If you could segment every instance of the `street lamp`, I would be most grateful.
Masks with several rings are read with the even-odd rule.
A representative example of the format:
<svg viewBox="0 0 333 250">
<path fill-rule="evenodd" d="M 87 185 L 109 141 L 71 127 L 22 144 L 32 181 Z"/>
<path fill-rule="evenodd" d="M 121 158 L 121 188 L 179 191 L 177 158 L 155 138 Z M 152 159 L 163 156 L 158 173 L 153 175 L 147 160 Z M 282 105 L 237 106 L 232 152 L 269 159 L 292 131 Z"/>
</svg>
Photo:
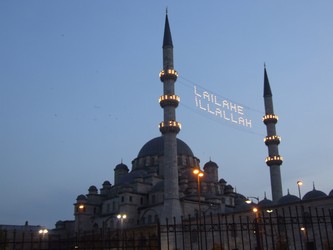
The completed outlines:
<svg viewBox="0 0 333 250">
<path fill-rule="evenodd" d="M 48 232 L 49 231 L 45 228 L 46 229 L 41 229 L 38 231 L 39 235 L 43 236 L 41 237 L 44 238 L 44 237 Z"/>
<path fill-rule="evenodd" d="M 251 196 L 247 197 L 248 198 L 244 201 L 248 204 L 250 204 L 254 202 L 250 199 L 256 199 L 258 204 L 259 202 L 259 197 L 254 197 Z"/>
<path fill-rule="evenodd" d="M 198 214 L 200 217 L 201 213 L 201 206 L 200 202 L 201 198 L 200 181 L 200 177 L 201 179 L 204 175 L 204 172 L 199 169 L 201 168 L 196 168 L 193 170 L 193 174 L 197 175 L 198 191 Z"/>
<path fill-rule="evenodd" d="M 301 188 L 300 188 L 303 184 L 304 183 L 300 180 L 298 181 L 297 182 L 298 189 L 299 195 L 300 200 L 301 198 Z"/>
<path fill-rule="evenodd" d="M 127 215 L 125 214 L 118 214 L 117 217 L 118 219 L 122 221 L 122 220 L 127 218 Z"/>
</svg>

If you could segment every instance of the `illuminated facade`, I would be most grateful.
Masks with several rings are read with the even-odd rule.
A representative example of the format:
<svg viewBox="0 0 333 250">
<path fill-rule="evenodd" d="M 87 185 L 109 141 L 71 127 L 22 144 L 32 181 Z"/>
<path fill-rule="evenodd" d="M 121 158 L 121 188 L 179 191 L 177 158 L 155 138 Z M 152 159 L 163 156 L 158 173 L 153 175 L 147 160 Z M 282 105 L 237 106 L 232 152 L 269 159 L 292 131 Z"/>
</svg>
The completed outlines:
<svg viewBox="0 0 333 250">
<path fill-rule="evenodd" d="M 266 67 L 264 70 L 264 92 L 265 116 L 263 117 L 263 121 L 266 126 L 267 130 L 267 136 L 263 139 L 268 148 L 268 153 L 269 155 L 266 159 L 266 163 L 270 169 L 271 187 L 272 195 L 272 199 L 277 202 L 282 196 L 282 183 L 281 178 L 280 167 L 283 161 L 283 157 L 279 155 L 278 146 L 280 142 L 281 138 L 276 135 L 276 124 L 279 118 L 274 113 L 273 105 L 272 94 L 267 74 Z"/>
</svg>

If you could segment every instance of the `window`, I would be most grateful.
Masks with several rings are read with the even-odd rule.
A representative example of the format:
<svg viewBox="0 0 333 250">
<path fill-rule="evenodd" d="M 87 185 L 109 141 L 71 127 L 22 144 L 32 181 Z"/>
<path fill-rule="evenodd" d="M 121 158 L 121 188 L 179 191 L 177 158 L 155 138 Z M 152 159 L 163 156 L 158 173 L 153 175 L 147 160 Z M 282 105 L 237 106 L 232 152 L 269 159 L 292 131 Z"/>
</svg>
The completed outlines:
<svg viewBox="0 0 333 250">
<path fill-rule="evenodd" d="M 124 196 L 121 196 L 121 202 L 124 202 Z"/>
<path fill-rule="evenodd" d="M 129 201 L 132 202 L 132 196 L 129 196 Z"/>
</svg>

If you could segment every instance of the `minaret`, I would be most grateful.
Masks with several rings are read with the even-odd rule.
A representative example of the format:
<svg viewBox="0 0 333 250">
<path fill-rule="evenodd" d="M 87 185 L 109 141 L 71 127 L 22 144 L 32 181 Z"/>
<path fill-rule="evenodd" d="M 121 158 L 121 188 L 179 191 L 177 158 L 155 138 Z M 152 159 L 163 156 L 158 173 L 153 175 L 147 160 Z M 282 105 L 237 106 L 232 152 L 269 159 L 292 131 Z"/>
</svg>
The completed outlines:
<svg viewBox="0 0 333 250">
<path fill-rule="evenodd" d="M 173 46 L 167 12 L 166 14 L 163 45 L 163 69 L 160 73 L 160 79 L 163 84 L 163 94 L 160 98 L 160 105 L 164 111 L 164 121 L 160 123 L 159 127 L 164 139 L 164 158 L 163 169 L 161 173 L 164 177 L 164 205 L 161 217 L 162 221 L 167 217 L 170 221 L 174 217 L 178 218 L 182 215 L 179 197 L 178 169 L 177 162 L 177 141 L 176 136 L 180 130 L 181 124 L 176 121 L 176 109 L 179 103 L 180 98 L 175 95 L 174 85 L 178 75 L 177 71 L 174 70 L 173 55 Z"/>
<path fill-rule="evenodd" d="M 265 66 L 264 73 L 264 95 L 263 93 L 265 108 L 265 116 L 263 117 L 263 121 L 266 126 L 267 130 L 267 135 L 264 140 L 264 141 L 268 148 L 268 157 L 266 157 L 266 164 L 269 166 L 270 170 L 271 185 L 272 197 L 273 202 L 275 202 L 282 197 L 282 185 L 281 178 L 280 167 L 284 159 L 279 155 L 278 146 L 280 142 L 280 137 L 276 133 L 276 128 L 275 124 L 276 124 L 278 120 L 278 116 L 274 114 L 272 94 L 267 74 L 266 68 Z"/>
</svg>

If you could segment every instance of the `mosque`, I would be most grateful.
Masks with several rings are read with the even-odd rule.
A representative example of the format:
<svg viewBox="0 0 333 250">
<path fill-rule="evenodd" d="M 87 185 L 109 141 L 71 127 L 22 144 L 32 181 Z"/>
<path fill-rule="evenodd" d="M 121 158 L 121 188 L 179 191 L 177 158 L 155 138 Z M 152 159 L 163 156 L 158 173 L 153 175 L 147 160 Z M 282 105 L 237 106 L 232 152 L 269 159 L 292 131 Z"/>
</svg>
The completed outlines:
<svg viewBox="0 0 333 250">
<path fill-rule="evenodd" d="M 181 123 L 176 120 L 176 109 L 181 99 L 175 93 L 174 87 L 179 73 L 174 69 L 173 50 L 173 44 L 167 13 L 165 20 L 163 44 L 163 68 L 160 74 L 160 79 L 163 85 L 163 92 L 159 99 L 159 103 L 164 113 L 164 119 L 159 125 L 161 136 L 152 139 L 143 145 L 137 156 L 132 162 L 131 169 L 122 162 L 114 167 L 114 179 L 112 183 L 106 179 L 99 191 L 96 186 L 90 186 L 86 195 L 82 194 L 78 196 L 74 205 L 74 211 L 75 221 L 66 221 L 75 232 L 102 228 L 112 229 L 117 228 L 117 223 L 124 220 L 124 226 L 128 228 L 151 224 L 168 219 L 178 219 L 182 216 L 193 215 L 200 215 L 204 213 L 225 214 L 241 210 L 244 206 L 246 197 L 235 192 L 234 187 L 218 176 L 218 165 L 211 160 L 203 165 L 203 171 L 199 167 L 200 161 L 193 153 L 189 146 L 177 136 L 181 128 Z M 278 116 L 274 114 L 272 93 L 268 78 L 267 72 L 265 67 L 264 72 L 264 96 L 265 115 L 262 120 L 267 129 L 267 135 L 264 140 L 268 150 L 268 155 L 266 163 L 270 170 L 272 201 L 266 198 L 258 204 L 288 204 L 300 199 L 296 196 L 289 194 L 282 196 L 282 183 L 280 169 L 283 159 L 279 154 L 278 146 L 281 138 L 276 134 L 276 124 L 278 120 Z M 314 189 L 305 195 L 304 199 L 327 197 L 326 193 Z M 55 228 L 63 228 L 65 222 L 58 221 Z M 333 197 L 333 189 L 329 195 Z"/>
</svg>

